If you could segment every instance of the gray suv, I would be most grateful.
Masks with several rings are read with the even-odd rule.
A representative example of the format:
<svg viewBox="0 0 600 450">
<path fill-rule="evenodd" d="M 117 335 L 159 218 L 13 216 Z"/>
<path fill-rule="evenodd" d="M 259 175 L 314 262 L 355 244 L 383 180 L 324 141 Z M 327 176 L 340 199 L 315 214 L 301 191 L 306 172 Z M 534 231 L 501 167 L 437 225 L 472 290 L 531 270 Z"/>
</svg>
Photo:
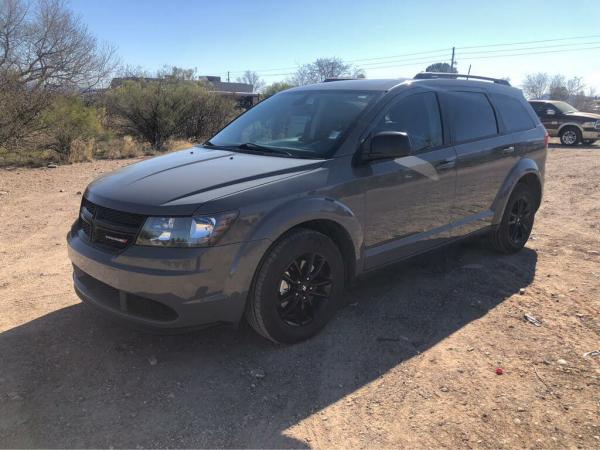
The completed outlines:
<svg viewBox="0 0 600 450">
<path fill-rule="evenodd" d="M 222 323 L 237 324 L 245 317 L 258 333 L 276 342 L 291 343 L 307 339 L 323 328 L 343 302 L 344 287 L 356 276 L 475 234 L 486 234 L 493 247 L 503 253 L 517 252 L 526 244 L 541 200 L 548 135 L 521 92 L 502 80 L 452 74 L 421 73 L 411 79 L 339 80 L 295 88 L 275 95 L 241 115 L 203 145 L 136 163 L 95 180 L 85 191 L 79 215 L 68 236 L 69 255 L 73 265 L 75 290 L 81 299 L 110 315 L 151 330 L 180 331 Z"/>
</svg>

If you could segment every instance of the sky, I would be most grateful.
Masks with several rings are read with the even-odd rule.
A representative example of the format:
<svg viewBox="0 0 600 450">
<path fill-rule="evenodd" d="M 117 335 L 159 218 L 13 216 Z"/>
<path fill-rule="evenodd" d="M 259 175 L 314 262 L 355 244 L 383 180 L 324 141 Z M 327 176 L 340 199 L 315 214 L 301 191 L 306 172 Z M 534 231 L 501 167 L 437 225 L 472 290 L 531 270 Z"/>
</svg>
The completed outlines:
<svg viewBox="0 0 600 450">
<path fill-rule="evenodd" d="M 246 70 L 255 70 L 268 83 L 285 79 L 298 65 L 310 62 L 319 57 L 338 57 L 365 70 L 368 78 L 411 77 L 432 62 L 450 62 L 452 46 L 456 47 L 456 57 L 458 71 L 465 74 L 471 65 L 471 74 L 510 78 L 512 84 L 519 86 L 526 74 L 540 71 L 569 77 L 582 76 L 586 85 L 600 94 L 600 7 L 597 0 L 557 1 L 505 0 L 501 2 L 454 0 L 420 0 L 415 2 L 386 0 L 357 1 L 345 0 L 252 0 L 211 0 L 70 0 L 69 5 L 99 40 L 115 46 L 124 64 L 153 71 L 166 65 L 197 69 L 198 75 L 219 75 L 225 80 L 229 71 L 232 82 Z"/>
</svg>

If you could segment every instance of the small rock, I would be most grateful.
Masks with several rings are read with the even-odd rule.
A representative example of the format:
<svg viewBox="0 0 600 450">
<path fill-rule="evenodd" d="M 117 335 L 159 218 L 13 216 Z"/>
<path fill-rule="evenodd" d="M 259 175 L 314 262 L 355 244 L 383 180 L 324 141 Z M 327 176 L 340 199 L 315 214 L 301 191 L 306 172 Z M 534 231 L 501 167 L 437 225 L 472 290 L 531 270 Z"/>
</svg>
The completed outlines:
<svg viewBox="0 0 600 450">
<path fill-rule="evenodd" d="M 8 191 L 0 191 L 0 195 L 7 195 L 8 193 Z"/>
<path fill-rule="evenodd" d="M 64 189 L 60 189 L 59 191 L 60 193 L 64 193 Z"/>
<path fill-rule="evenodd" d="M 471 352 L 474 351 L 474 347 L 467 347 L 467 352 Z"/>
<path fill-rule="evenodd" d="M 20 400 L 22 400 L 22 396 L 17 392 L 10 392 L 6 395 L 8 395 L 9 399 L 17 401 Z"/>
<path fill-rule="evenodd" d="M 446 386 L 442 386 L 440 389 L 440 391 L 445 392 L 449 392 L 449 388 Z"/>
<path fill-rule="evenodd" d="M 518 425 L 519 424 L 521 424 L 521 420 L 519 418 L 515 418 L 513 421 L 514 423 Z"/>
<path fill-rule="evenodd" d="M 586 253 L 589 255 L 600 255 L 600 251 L 592 250 L 588 250 Z"/>
<path fill-rule="evenodd" d="M 82 192 L 81 191 L 77 191 L 76 194 L 77 195 L 82 195 Z"/>
<path fill-rule="evenodd" d="M 518 407 L 517 410 L 519 412 L 525 412 L 526 410 L 526 409 L 522 407 Z"/>
<path fill-rule="evenodd" d="M 51 163 L 47 165 L 47 168 L 56 168 L 59 166 L 55 165 L 57 164 Z"/>
<path fill-rule="evenodd" d="M 519 290 L 519 294 L 522 295 L 524 295 L 526 293 L 526 289 L 524 288 L 520 288 Z"/>
<path fill-rule="evenodd" d="M 262 369 L 254 369 L 250 371 L 250 373 L 251 375 L 256 378 L 259 379 L 265 378 L 266 374 L 265 373 Z"/>
<path fill-rule="evenodd" d="M 148 358 L 148 361 L 151 366 L 153 366 L 157 365 L 158 362 L 156 357 L 153 356 Z"/>
<path fill-rule="evenodd" d="M 568 365 L 568 362 L 566 360 L 562 359 L 558 359 L 557 362 L 560 365 Z"/>
<path fill-rule="evenodd" d="M 169 393 L 167 397 L 170 399 L 174 399 L 175 397 L 176 396 L 172 393 Z"/>
</svg>

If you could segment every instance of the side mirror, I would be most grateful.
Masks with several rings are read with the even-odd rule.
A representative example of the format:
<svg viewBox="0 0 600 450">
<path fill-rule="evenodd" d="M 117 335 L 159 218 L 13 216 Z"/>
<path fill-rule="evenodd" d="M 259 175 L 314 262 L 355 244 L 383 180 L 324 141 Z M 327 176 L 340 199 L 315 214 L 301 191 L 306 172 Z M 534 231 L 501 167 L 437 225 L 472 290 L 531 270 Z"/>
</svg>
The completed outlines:
<svg viewBox="0 0 600 450">
<path fill-rule="evenodd" d="M 553 109 L 547 109 L 546 111 L 546 115 L 552 116 L 556 114 L 555 110 Z"/>
<path fill-rule="evenodd" d="M 368 161 L 373 160 L 404 157 L 410 155 L 411 151 L 411 144 L 409 136 L 404 132 L 385 131 L 375 134 L 370 140 L 370 145 L 368 150 L 364 155 L 363 159 Z"/>
</svg>

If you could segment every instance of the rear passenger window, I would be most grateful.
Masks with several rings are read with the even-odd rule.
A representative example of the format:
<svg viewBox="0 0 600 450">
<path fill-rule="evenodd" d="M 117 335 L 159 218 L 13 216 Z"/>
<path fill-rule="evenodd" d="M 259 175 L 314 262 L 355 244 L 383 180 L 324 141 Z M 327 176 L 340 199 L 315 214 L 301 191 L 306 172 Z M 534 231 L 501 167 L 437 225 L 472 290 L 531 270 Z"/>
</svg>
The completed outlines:
<svg viewBox="0 0 600 450">
<path fill-rule="evenodd" d="M 535 124 L 531 118 L 528 112 L 523 105 L 522 102 L 515 98 L 504 95 L 495 94 L 491 97 L 501 117 L 507 132 L 514 132 L 528 130 L 534 128 Z"/>
<path fill-rule="evenodd" d="M 451 92 L 446 95 L 447 102 L 447 113 L 452 123 L 453 133 L 455 142 L 462 142 L 492 136 L 498 133 L 496 118 L 492 107 L 487 98 L 484 94 L 475 92 Z"/>
<path fill-rule="evenodd" d="M 436 94 L 432 92 L 428 92 L 413 95 L 403 98 L 398 101 L 389 108 L 373 132 L 392 131 L 406 132 L 410 138 L 413 152 L 421 152 L 431 148 L 443 145 L 443 134 L 439 108 L 437 100 Z"/>
</svg>

